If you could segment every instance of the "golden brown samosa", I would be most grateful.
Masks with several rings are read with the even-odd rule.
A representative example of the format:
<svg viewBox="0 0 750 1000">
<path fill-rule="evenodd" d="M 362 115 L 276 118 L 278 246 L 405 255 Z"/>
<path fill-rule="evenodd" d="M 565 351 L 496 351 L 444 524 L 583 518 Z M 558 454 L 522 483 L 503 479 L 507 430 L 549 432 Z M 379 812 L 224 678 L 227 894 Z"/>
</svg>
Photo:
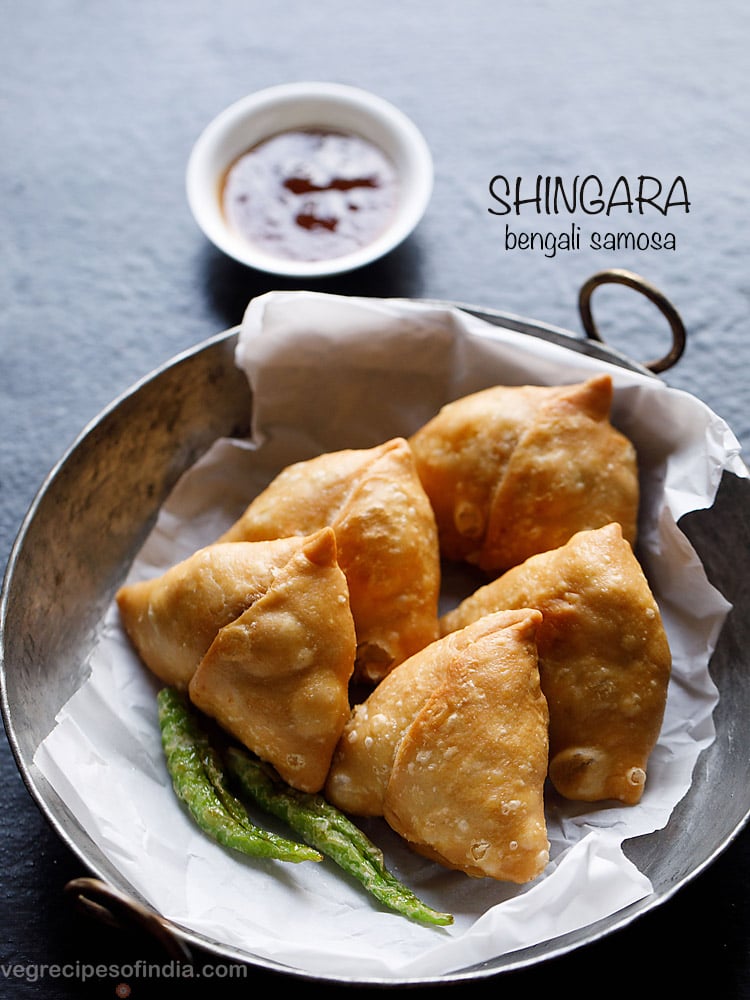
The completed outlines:
<svg viewBox="0 0 750 1000">
<path fill-rule="evenodd" d="M 339 563 L 346 577 L 357 636 L 356 679 L 372 684 L 382 679 L 393 667 L 437 637 L 440 562 L 434 514 L 416 472 L 413 456 L 405 438 L 396 438 L 370 449 L 350 449 L 327 453 L 286 467 L 251 503 L 234 525 L 219 539 L 223 542 L 254 541 L 308 533 L 328 525 L 335 531 Z"/>
<path fill-rule="evenodd" d="M 636 540 L 639 494 L 637 460 L 633 444 L 609 422 L 614 389 L 610 375 L 601 373 L 580 384 L 557 386 L 494 386 L 449 403 L 409 439 L 421 481 L 436 513 L 441 552 L 449 559 L 467 561 L 494 575 L 537 553 L 561 546 L 576 532 L 618 521 L 631 544 Z"/>
<path fill-rule="evenodd" d="M 269 761 L 288 784 L 305 792 L 318 792 L 323 786 L 335 748 L 349 713 L 348 685 L 353 671 L 356 641 L 345 578 L 337 562 L 334 532 L 328 527 L 309 537 L 295 555 L 278 571 L 269 589 L 234 620 L 219 631 L 188 684 L 192 702 L 263 760 Z"/>
<path fill-rule="evenodd" d="M 302 549 L 306 539 L 300 537 L 259 543 L 246 543 L 242 545 L 218 544 L 206 546 L 158 576 L 122 586 L 115 595 L 121 622 L 145 665 L 165 683 L 184 690 L 219 630 L 234 620 L 269 589 L 278 570 Z"/>
<path fill-rule="evenodd" d="M 380 815 L 421 854 L 473 876 L 525 883 L 540 874 L 549 859 L 543 796 L 548 750 L 548 712 L 539 682 L 535 636 L 542 615 L 533 610 L 494 614 L 426 647 L 390 673 L 353 713 L 339 743 L 326 786 L 326 796 L 341 808 L 356 814 Z"/>
<path fill-rule="evenodd" d="M 550 712 L 550 779 L 561 795 L 573 800 L 592 801 L 615 799 L 631 805 L 641 800 L 646 780 L 647 761 L 659 735 L 665 710 L 671 666 L 671 654 L 661 615 L 643 571 L 619 525 L 614 523 L 601 528 L 577 533 L 564 546 L 534 556 L 479 589 L 441 619 L 442 633 L 449 634 L 500 609 L 535 607 L 543 614 L 537 637 L 541 681 Z"/>
</svg>

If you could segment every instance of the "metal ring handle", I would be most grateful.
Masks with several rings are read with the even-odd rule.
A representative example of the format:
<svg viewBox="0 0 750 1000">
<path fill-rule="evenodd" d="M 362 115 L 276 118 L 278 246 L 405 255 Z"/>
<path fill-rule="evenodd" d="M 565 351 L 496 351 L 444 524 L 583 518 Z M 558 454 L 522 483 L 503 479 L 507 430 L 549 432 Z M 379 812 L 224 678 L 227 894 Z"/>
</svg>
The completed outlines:
<svg viewBox="0 0 750 1000">
<path fill-rule="evenodd" d="M 64 889 L 76 897 L 76 901 L 81 909 L 113 927 L 122 928 L 124 924 L 133 925 L 148 932 L 165 950 L 170 957 L 182 962 L 192 962 L 192 957 L 189 949 L 174 933 L 165 920 L 155 913 L 126 895 L 98 879 L 87 877 L 81 877 L 69 881 Z"/>
<path fill-rule="evenodd" d="M 638 291 L 655 304 L 668 321 L 672 334 L 672 345 L 670 351 L 663 357 L 645 364 L 646 368 L 654 373 L 662 372 L 673 366 L 680 358 L 686 346 L 686 331 L 681 318 L 672 304 L 658 288 L 637 274 L 623 269 L 608 269 L 595 274 L 582 285 L 579 295 L 579 310 L 584 330 L 589 338 L 604 343 L 594 321 L 591 308 L 591 300 L 594 290 L 601 285 L 611 283 L 624 285 Z"/>
</svg>

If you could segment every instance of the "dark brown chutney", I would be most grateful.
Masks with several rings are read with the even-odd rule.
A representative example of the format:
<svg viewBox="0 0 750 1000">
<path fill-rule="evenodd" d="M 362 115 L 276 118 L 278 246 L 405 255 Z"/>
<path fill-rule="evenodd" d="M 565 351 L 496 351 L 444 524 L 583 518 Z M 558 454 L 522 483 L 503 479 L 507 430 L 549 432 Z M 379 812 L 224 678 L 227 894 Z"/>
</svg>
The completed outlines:
<svg viewBox="0 0 750 1000">
<path fill-rule="evenodd" d="M 354 134 L 307 129 L 285 131 L 262 141 L 237 158 L 227 171 L 221 193 L 223 210 L 230 225 L 248 241 L 276 257 L 304 261 L 319 261 L 343 256 L 373 242 L 386 228 L 394 216 L 398 198 L 398 179 L 394 165 L 377 146 Z"/>
</svg>

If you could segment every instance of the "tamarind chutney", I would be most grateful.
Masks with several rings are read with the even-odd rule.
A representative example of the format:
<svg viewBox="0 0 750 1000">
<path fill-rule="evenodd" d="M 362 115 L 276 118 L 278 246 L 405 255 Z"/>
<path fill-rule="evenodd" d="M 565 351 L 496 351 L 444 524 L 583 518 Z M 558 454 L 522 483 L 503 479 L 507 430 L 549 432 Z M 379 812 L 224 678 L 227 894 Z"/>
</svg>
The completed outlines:
<svg viewBox="0 0 750 1000">
<path fill-rule="evenodd" d="M 398 179 L 395 167 L 380 148 L 356 134 L 315 129 L 301 129 L 281 132 L 262 141 L 241 154 L 229 167 L 224 177 L 221 192 L 222 208 L 229 225 L 245 239 L 275 257 L 304 261 L 319 261 L 343 256 L 371 243 L 385 230 L 395 214 L 398 198 Z"/>
</svg>

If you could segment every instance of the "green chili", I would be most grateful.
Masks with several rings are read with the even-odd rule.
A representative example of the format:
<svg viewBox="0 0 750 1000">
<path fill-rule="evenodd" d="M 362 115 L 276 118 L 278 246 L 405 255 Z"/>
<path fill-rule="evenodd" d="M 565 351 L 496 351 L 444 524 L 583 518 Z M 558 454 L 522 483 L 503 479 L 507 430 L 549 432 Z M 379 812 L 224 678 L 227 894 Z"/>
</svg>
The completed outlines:
<svg viewBox="0 0 750 1000">
<path fill-rule="evenodd" d="M 230 791 L 220 757 L 210 742 L 187 698 L 173 688 L 165 687 L 157 695 L 160 730 L 168 770 L 176 795 L 186 806 L 199 828 L 221 845 L 251 856 L 293 862 L 322 861 L 322 854 L 307 845 L 288 840 L 256 826 L 250 819 L 244 806 Z"/>
<path fill-rule="evenodd" d="M 227 767 L 238 783 L 242 791 L 255 801 L 258 806 L 286 822 L 304 841 L 324 854 L 363 885 L 366 890 L 386 906 L 416 921 L 434 925 L 447 925 L 453 922 L 453 915 L 434 910 L 421 900 L 386 868 L 382 853 L 356 825 L 320 795 L 301 792 L 285 784 L 271 767 L 240 749 L 232 747 L 226 753 Z"/>
</svg>

